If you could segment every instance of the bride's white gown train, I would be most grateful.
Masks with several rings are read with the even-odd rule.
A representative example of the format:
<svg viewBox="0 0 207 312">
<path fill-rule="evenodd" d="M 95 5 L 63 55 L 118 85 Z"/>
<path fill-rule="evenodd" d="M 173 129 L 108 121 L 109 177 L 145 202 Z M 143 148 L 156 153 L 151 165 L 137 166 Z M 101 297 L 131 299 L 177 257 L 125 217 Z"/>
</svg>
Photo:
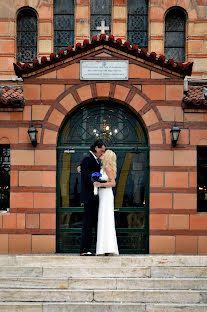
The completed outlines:
<svg viewBox="0 0 207 312">
<path fill-rule="evenodd" d="M 114 211 L 114 197 L 113 192 L 111 187 L 101 188 L 100 186 L 99 191 L 99 205 L 98 218 L 97 235 L 96 254 L 99 255 L 107 253 L 118 255 L 119 253 L 118 248 L 115 228 Z M 108 176 L 102 171 L 101 170 L 102 175 L 101 179 L 106 181 L 108 180 Z"/>
</svg>

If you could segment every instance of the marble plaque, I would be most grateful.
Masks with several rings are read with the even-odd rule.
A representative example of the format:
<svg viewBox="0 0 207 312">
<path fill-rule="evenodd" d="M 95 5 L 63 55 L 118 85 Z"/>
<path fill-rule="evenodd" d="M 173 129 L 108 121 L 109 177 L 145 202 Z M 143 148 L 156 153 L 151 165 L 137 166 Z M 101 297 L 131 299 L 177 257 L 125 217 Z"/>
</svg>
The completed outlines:
<svg viewBox="0 0 207 312">
<path fill-rule="evenodd" d="M 128 72 L 129 64 L 128 60 L 81 60 L 80 63 L 80 80 L 128 80 Z"/>
</svg>

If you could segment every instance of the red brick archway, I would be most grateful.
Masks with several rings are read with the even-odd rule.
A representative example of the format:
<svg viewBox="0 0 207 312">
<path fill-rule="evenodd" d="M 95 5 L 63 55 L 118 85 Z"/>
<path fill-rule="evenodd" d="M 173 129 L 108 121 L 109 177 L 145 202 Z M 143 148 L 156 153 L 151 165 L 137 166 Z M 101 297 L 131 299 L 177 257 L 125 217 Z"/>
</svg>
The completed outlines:
<svg viewBox="0 0 207 312">
<path fill-rule="evenodd" d="M 160 123 L 161 119 L 160 113 L 153 105 L 147 94 L 149 91 L 147 86 L 143 89 L 147 92 L 145 94 L 135 87 L 130 86 L 126 83 L 120 83 L 108 82 L 106 83 L 91 83 L 75 86 L 70 88 L 59 96 L 55 102 L 50 108 L 47 113 L 44 122 L 40 141 L 44 144 L 56 144 L 57 140 L 57 134 L 61 125 L 68 114 L 78 107 L 78 105 L 83 104 L 98 98 L 101 99 L 105 99 L 109 98 L 114 100 L 128 105 L 135 113 L 140 115 L 148 131 L 149 139 L 150 144 L 163 144 L 166 142 L 165 133 Z"/>
</svg>

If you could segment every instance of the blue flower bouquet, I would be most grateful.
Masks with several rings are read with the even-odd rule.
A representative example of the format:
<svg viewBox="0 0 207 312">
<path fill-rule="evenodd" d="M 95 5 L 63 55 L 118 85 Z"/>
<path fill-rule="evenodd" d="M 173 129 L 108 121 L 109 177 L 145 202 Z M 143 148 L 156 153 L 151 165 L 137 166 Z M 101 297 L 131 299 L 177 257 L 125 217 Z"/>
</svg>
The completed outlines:
<svg viewBox="0 0 207 312">
<path fill-rule="evenodd" d="M 100 182 L 100 177 L 102 177 L 102 174 L 99 172 L 95 172 L 94 173 L 93 172 L 91 176 L 91 180 L 94 184 L 94 182 Z M 94 195 L 98 195 L 98 188 L 94 186 Z"/>
</svg>

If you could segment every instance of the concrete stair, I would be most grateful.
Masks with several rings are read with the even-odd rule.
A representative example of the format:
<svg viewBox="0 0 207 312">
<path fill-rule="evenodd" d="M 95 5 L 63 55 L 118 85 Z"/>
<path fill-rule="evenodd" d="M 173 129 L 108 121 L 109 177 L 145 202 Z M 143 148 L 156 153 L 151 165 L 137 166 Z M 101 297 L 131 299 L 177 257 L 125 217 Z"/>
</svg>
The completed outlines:
<svg viewBox="0 0 207 312">
<path fill-rule="evenodd" d="M 74 255 L 0 255 L 0 312 L 125 312 L 207 312 L 207 256 L 183 256 L 145 255 L 110 257 L 81 257 Z"/>
</svg>

